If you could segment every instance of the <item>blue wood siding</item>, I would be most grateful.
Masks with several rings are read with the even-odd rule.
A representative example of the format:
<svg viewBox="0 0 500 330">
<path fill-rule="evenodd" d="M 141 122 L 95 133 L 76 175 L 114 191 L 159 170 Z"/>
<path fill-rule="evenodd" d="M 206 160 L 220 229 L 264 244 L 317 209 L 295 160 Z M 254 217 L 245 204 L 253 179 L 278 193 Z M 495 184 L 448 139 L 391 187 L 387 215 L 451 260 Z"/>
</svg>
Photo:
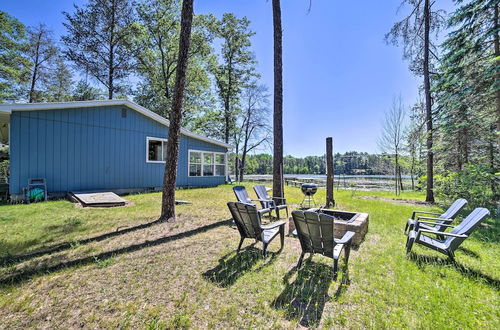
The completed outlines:
<svg viewBox="0 0 500 330">
<path fill-rule="evenodd" d="M 152 188 L 162 187 L 164 163 L 146 163 L 146 137 L 167 138 L 168 128 L 160 123 L 132 109 L 122 106 L 101 106 L 103 107 L 31 111 L 14 111 L 11 115 L 11 159 L 10 190 L 12 194 L 20 194 L 30 178 L 46 178 L 49 192 L 58 192 L 92 190 L 109 190 Z M 177 186 L 213 186 L 224 183 L 224 177 L 188 177 L 188 150 L 192 149 L 219 152 L 227 152 L 226 148 L 193 138 L 181 135 L 177 182 Z M 122 117 L 122 109 L 126 109 L 126 117 Z"/>
</svg>

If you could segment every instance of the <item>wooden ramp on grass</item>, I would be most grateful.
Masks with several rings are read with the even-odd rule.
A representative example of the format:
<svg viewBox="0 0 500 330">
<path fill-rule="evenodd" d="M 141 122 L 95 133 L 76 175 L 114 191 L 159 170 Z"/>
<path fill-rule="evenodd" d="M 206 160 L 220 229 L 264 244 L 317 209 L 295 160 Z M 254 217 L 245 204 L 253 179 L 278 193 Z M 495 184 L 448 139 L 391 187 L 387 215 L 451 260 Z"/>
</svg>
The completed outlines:
<svg viewBox="0 0 500 330">
<path fill-rule="evenodd" d="M 119 196 L 112 192 L 71 192 L 71 197 L 85 207 L 111 207 L 122 206 L 126 205 L 127 201 Z"/>
</svg>

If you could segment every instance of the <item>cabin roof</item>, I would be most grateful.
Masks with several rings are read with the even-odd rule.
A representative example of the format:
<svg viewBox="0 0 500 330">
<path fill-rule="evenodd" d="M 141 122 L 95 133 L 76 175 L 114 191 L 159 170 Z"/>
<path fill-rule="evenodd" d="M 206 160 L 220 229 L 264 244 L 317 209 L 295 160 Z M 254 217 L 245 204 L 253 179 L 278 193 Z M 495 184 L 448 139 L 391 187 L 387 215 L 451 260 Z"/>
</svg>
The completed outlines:
<svg viewBox="0 0 500 330">
<path fill-rule="evenodd" d="M 169 126 L 169 121 L 163 117 L 155 113 L 148 109 L 128 100 L 122 99 L 124 100 L 102 100 L 82 101 L 60 102 L 34 103 L 26 103 L 0 104 L 0 117 L 4 117 L 10 115 L 14 111 L 32 111 L 51 110 L 77 108 L 110 106 L 126 106 L 166 126 Z M 181 128 L 181 134 L 196 139 L 224 147 L 229 149 L 232 148 L 229 144 L 196 134 L 185 129 Z"/>
</svg>

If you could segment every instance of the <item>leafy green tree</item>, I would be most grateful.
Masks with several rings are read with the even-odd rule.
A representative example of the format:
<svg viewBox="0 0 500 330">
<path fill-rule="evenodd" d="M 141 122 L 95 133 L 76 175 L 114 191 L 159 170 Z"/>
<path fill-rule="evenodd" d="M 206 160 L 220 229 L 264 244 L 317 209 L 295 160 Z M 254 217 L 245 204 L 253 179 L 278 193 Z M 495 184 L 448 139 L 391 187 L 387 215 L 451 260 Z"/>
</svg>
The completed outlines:
<svg viewBox="0 0 500 330">
<path fill-rule="evenodd" d="M 246 87 L 243 91 L 242 105 L 243 111 L 240 120 L 241 123 L 236 134 L 236 156 L 235 167 L 237 170 L 235 174 L 239 177 L 239 181 L 243 181 L 246 164 L 247 155 L 252 151 L 270 142 L 271 138 L 271 130 L 268 121 L 270 112 L 267 88 L 262 85 L 258 85 L 256 82 Z M 238 153 L 241 145 L 241 159 L 238 158 Z"/>
<path fill-rule="evenodd" d="M 124 80 L 130 75 L 132 67 L 131 55 L 127 45 L 134 32 L 132 23 L 136 21 L 131 0 L 91 0 L 82 7 L 75 5 L 74 13 L 63 12 L 67 22 L 63 23 L 68 33 L 61 38 L 65 46 L 64 54 L 68 60 L 72 61 L 77 69 L 89 74 L 107 88 L 109 100 L 113 98 L 115 92 L 123 92 L 125 88 Z"/>
<path fill-rule="evenodd" d="M 60 102 L 67 101 L 71 100 L 71 96 L 73 84 L 73 76 L 71 71 L 67 64 L 62 56 L 57 56 L 54 61 L 52 72 L 49 79 L 48 83 L 47 96 L 47 101 L 52 102 Z"/>
<path fill-rule="evenodd" d="M 94 87 L 85 80 L 81 80 L 77 82 L 77 83 L 72 93 L 71 100 L 76 101 L 96 100 L 104 98 L 104 92 L 99 89 Z"/>
<path fill-rule="evenodd" d="M 424 129 L 425 125 L 425 104 L 420 100 L 410 108 L 410 119 L 405 138 L 405 149 L 410 158 L 408 162 L 409 173 L 411 178 L 412 191 L 416 188 L 414 178 L 424 175 L 424 166 L 423 162 L 425 158 L 423 151 L 425 148 L 425 133 Z"/>
<path fill-rule="evenodd" d="M 173 0 L 147 0 L 137 4 L 138 21 L 134 27 L 136 32 L 129 45 L 129 49 L 134 55 L 136 69 L 143 80 L 139 85 L 135 97 L 135 101 L 169 119 L 169 112 L 171 108 L 178 57 L 179 33 L 181 28 L 180 21 L 180 9 L 179 1 Z M 210 108 L 212 98 L 210 88 L 209 66 L 213 56 L 213 51 L 211 46 L 212 36 L 211 30 L 215 17 L 208 15 L 197 15 L 193 19 L 191 46 L 188 56 L 189 64 L 186 80 L 186 87 L 183 108 L 183 125 L 191 127 L 191 119 L 197 114 L 205 109 Z"/>
<path fill-rule="evenodd" d="M 25 83 L 29 80 L 29 69 L 30 63 L 29 59 L 24 55 L 27 48 L 26 37 L 26 30 L 24 25 L 6 12 L 0 11 L 0 102 L 13 101 L 20 99 L 19 86 Z"/>
<path fill-rule="evenodd" d="M 256 61 L 250 48 L 251 44 L 251 38 L 255 33 L 249 29 L 250 21 L 245 17 L 240 19 L 236 17 L 231 13 L 225 13 L 215 29 L 217 37 L 222 40 L 221 53 L 218 60 L 219 63 L 213 66 L 212 70 L 215 78 L 217 90 L 222 105 L 223 111 L 222 115 L 223 121 L 223 139 L 227 144 L 236 132 L 237 119 L 241 110 L 240 106 L 240 98 L 242 91 L 252 78 L 258 76 L 255 71 Z"/>
</svg>

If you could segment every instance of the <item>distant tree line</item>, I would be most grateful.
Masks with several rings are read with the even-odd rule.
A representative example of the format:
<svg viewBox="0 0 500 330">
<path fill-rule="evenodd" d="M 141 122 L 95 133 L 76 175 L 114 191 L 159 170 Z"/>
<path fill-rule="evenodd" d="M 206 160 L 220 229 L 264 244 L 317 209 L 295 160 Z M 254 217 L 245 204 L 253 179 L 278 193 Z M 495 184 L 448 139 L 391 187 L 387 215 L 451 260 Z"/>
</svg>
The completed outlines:
<svg viewBox="0 0 500 330">
<path fill-rule="evenodd" d="M 392 173 L 392 159 L 388 155 L 380 154 L 371 154 L 364 152 L 351 151 L 342 154 L 337 152 L 334 156 L 334 169 L 335 175 L 343 174 L 346 175 L 386 175 Z M 284 157 L 284 174 L 315 174 L 322 175 L 326 174 L 326 164 L 325 155 L 321 156 L 307 156 L 303 158 L 295 157 L 289 155 Z M 272 155 L 266 154 L 257 154 L 253 155 L 247 155 L 245 174 L 272 174 L 273 164 Z M 408 174 L 407 157 L 403 157 L 402 165 L 403 174 Z"/>
</svg>

